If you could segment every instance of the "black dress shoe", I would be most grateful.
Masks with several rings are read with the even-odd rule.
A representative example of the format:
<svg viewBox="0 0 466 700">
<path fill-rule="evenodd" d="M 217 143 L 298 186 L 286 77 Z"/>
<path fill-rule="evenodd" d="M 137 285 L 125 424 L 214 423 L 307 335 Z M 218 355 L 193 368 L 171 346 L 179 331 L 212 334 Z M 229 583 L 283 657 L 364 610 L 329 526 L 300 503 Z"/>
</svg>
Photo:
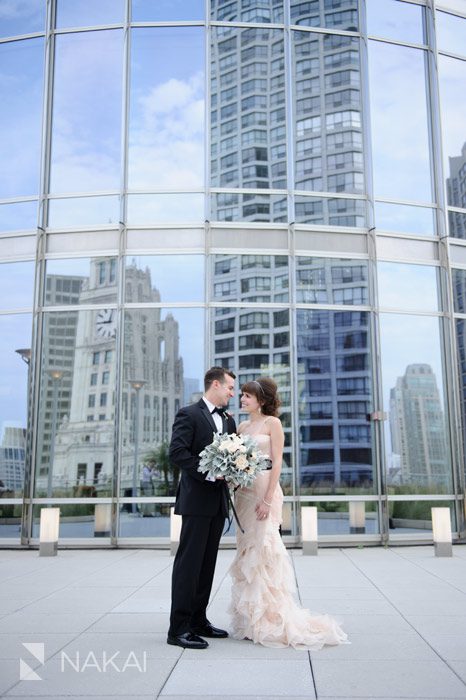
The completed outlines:
<svg viewBox="0 0 466 700">
<path fill-rule="evenodd" d="M 193 628 L 193 633 L 196 635 L 202 635 L 203 637 L 214 638 L 228 638 L 228 631 L 216 628 L 209 623 L 202 626 Z"/>
<path fill-rule="evenodd" d="M 204 649 L 209 646 L 207 642 L 203 639 L 195 634 L 191 632 L 187 632 L 180 635 L 172 635 L 168 634 L 167 639 L 167 644 L 179 646 L 183 648 L 190 649 Z"/>
</svg>

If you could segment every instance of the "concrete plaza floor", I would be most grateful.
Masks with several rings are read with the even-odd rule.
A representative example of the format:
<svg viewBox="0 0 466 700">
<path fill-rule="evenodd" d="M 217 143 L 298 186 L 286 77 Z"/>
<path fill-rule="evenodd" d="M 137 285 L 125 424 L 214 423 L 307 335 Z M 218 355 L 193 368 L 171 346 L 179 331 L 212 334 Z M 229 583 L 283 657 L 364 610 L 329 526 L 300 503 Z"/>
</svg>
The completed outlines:
<svg viewBox="0 0 466 700">
<path fill-rule="evenodd" d="M 390 548 L 320 549 L 318 557 L 304 557 L 298 549 L 291 553 L 302 604 L 317 612 L 327 612 L 341 620 L 352 644 L 313 652 L 263 648 L 246 641 L 212 640 L 207 651 L 186 651 L 166 644 L 172 559 L 168 552 L 151 550 L 61 550 L 55 558 L 39 558 L 37 551 L 0 550 L 0 696 L 28 698 L 118 698 L 175 700 L 208 698 L 270 700 L 286 697 L 295 700 L 319 698 L 436 698 L 466 698 L 466 546 L 456 545 L 453 558 L 435 558 L 431 546 Z M 214 624 L 227 627 L 230 582 L 227 571 L 234 552 L 220 551 L 209 616 Z"/>
</svg>

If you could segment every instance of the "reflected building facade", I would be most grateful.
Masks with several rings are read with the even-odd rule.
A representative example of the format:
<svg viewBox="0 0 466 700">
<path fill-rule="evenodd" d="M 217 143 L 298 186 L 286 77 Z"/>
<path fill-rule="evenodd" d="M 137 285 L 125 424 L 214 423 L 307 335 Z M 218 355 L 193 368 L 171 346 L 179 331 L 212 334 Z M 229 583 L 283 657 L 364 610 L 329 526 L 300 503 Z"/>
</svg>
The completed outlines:
<svg viewBox="0 0 466 700">
<path fill-rule="evenodd" d="M 1 482 L 0 539 L 35 545 L 42 499 L 61 504 L 64 539 L 92 540 L 103 507 L 109 509 L 103 544 L 169 543 L 169 515 L 179 475 L 168 459 L 167 446 L 177 409 L 201 398 L 204 370 L 215 363 L 235 371 L 239 385 L 267 374 L 279 383 L 285 442 L 282 482 L 286 498 L 284 533 L 292 544 L 299 542 L 301 505 L 317 505 L 323 541 L 383 543 L 426 536 L 432 505 L 449 506 L 456 536 L 465 537 L 466 333 L 466 257 L 463 241 L 466 230 L 465 91 L 464 17 L 457 12 L 457 1 L 351 0 L 246 0 L 158 3 L 128 0 L 112 3 L 10 0 L 10 15 L 0 9 L 0 55 L 5 95 L 0 121 L 0 145 L 10 166 L 0 174 L 0 376 Z M 367 516 L 364 535 L 350 520 L 362 502 Z M 238 421 L 243 418 L 237 396 L 228 407 Z M 143 464 L 150 467 L 150 479 L 141 480 Z M 1 512 L 17 516 L 14 528 Z"/>
<path fill-rule="evenodd" d="M 446 426 L 436 379 L 435 375 L 429 365 L 408 365 L 403 376 L 398 378 L 390 393 L 390 428 L 393 451 L 398 456 L 402 483 L 410 483 L 414 482 L 427 487 L 434 485 L 450 486 L 446 444 Z"/>
</svg>

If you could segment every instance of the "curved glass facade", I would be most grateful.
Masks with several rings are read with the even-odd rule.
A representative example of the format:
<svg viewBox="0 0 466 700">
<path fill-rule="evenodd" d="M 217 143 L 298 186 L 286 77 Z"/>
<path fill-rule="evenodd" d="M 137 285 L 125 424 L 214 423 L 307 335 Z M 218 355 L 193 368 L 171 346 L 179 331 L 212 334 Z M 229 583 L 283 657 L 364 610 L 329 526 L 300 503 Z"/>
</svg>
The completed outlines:
<svg viewBox="0 0 466 700">
<path fill-rule="evenodd" d="M 318 505 L 320 539 L 329 543 L 424 541 L 432 538 L 431 506 L 450 506 L 454 536 L 465 536 L 466 314 L 466 97 L 466 8 L 464 0 L 177 0 L 156 3 L 145 0 L 12 0 L 0 3 L 0 79 L 2 83 L 0 203 L 0 354 L 0 539 L 9 544 L 37 543 L 39 508 L 50 503 L 61 507 L 61 540 L 69 544 L 169 544 L 169 513 L 178 477 L 167 458 L 167 446 L 176 409 L 200 396 L 205 368 L 217 363 L 235 370 L 240 384 L 264 374 L 279 383 L 286 440 L 282 482 L 286 497 L 284 534 L 289 544 L 298 541 L 301 504 Z M 239 419 L 239 400 L 230 408 Z"/>
</svg>

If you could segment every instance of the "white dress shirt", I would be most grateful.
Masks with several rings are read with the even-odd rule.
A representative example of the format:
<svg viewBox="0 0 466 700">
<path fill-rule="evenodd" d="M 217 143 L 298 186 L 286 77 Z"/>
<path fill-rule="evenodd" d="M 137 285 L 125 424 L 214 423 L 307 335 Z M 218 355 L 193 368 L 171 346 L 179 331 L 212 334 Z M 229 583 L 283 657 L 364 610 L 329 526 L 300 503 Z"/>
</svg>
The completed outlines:
<svg viewBox="0 0 466 700">
<path fill-rule="evenodd" d="M 212 411 L 217 407 L 209 401 L 204 395 L 203 399 L 208 408 L 214 422 L 217 428 L 217 432 L 223 433 L 223 425 L 222 418 L 218 412 L 212 413 Z"/>
</svg>

